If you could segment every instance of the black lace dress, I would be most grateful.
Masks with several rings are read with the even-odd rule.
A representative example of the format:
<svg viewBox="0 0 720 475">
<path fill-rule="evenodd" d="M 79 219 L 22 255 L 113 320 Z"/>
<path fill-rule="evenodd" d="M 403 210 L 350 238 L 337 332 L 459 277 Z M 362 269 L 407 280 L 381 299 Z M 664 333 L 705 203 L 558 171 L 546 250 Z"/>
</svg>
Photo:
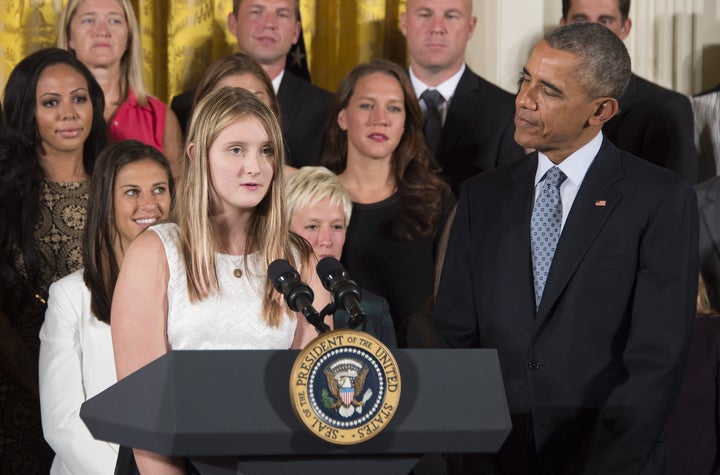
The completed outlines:
<svg viewBox="0 0 720 475">
<path fill-rule="evenodd" d="M 40 197 L 40 217 L 35 229 L 35 245 L 42 255 L 43 261 L 41 268 L 42 287 L 28 291 L 31 295 L 18 295 L 16 291 L 3 296 L 7 316 L 5 334 L 0 336 L 0 343 L 14 348 L 9 352 L 15 360 L 12 365 L 16 371 L 13 376 L 0 368 L 0 474 L 48 474 L 54 453 L 43 439 L 38 396 L 19 381 L 37 381 L 37 373 L 39 346 L 39 331 L 44 319 L 47 293 L 50 283 L 82 267 L 81 236 L 84 225 L 88 195 L 88 181 L 55 183 L 45 181 Z M 21 275 L 26 275 L 25 265 L 19 251 L 8 257 Z M 5 294 L 5 289 L 0 289 Z"/>
</svg>

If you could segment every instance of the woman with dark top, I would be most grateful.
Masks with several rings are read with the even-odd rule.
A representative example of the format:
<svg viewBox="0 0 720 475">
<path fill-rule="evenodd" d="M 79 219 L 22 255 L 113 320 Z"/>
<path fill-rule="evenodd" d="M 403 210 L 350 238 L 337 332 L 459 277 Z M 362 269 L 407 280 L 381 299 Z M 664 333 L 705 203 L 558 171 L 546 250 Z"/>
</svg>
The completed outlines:
<svg viewBox="0 0 720 475">
<path fill-rule="evenodd" d="M 343 253 L 343 263 L 351 276 L 362 287 L 385 298 L 389 302 L 400 346 L 414 345 L 407 337 L 406 327 L 413 321 L 426 319 L 433 292 L 436 241 L 442 231 L 446 217 L 454 202 L 450 189 L 441 178 L 426 146 L 422 130 L 422 114 L 407 73 L 398 65 L 384 60 L 377 60 L 354 67 L 343 80 L 336 93 L 331 111 L 321 163 L 335 173 L 348 191 L 353 202 L 353 209 Z"/>
<path fill-rule="evenodd" d="M 107 130 L 103 118 L 104 102 L 102 90 L 86 67 L 70 53 L 61 49 L 49 48 L 34 53 L 19 62 L 8 78 L 3 101 L 5 127 L 0 134 L 0 288 L 0 473 L 48 473 L 53 454 L 42 438 L 38 393 L 38 333 L 43 322 L 49 284 L 82 267 L 81 239 L 88 196 L 88 180 L 96 158 L 107 142 Z"/>
<path fill-rule="evenodd" d="M 679 397 L 670 416 L 666 427 L 670 473 L 674 475 L 708 475 L 720 473 L 720 315 L 709 299 L 704 279 L 700 277 L 698 286 L 697 309 L 697 317 L 694 323 L 694 334 L 690 349 L 685 377 Z"/>
</svg>

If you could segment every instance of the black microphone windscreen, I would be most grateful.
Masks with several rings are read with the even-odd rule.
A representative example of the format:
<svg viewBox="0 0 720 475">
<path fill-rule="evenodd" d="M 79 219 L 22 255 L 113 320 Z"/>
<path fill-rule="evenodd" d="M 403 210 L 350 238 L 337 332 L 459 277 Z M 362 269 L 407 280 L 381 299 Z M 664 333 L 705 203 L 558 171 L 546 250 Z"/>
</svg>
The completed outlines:
<svg viewBox="0 0 720 475">
<path fill-rule="evenodd" d="M 316 269 L 318 275 L 326 288 L 328 287 L 325 282 L 328 276 L 338 271 L 342 273 L 348 273 L 344 267 L 338 260 L 331 256 L 323 257 L 317 264 Z"/>
<path fill-rule="evenodd" d="M 278 291 L 282 292 L 280 279 L 283 274 L 290 273 L 297 273 L 297 271 L 291 266 L 287 260 L 283 259 L 277 259 L 271 263 L 268 267 L 268 277 L 273 285 Z"/>
</svg>

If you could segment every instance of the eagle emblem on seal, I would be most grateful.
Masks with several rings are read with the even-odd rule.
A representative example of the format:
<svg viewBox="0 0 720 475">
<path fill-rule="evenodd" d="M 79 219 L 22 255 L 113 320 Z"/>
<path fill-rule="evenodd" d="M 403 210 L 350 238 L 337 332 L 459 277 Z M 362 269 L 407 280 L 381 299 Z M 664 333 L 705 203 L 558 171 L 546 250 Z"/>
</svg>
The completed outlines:
<svg viewBox="0 0 720 475">
<path fill-rule="evenodd" d="M 369 370 L 362 362 L 352 358 L 343 358 L 332 363 L 322 371 L 326 376 L 329 392 L 335 398 L 329 409 L 337 409 L 340 415 L 347 418 L 356 413 L 360 414 L 364 405 L 372 396 L 372 391 L 369 387 L 365 392 L 360 400 L 357 399 L 362 392 L 365 384 L 365 380 Z"/>
</svg>

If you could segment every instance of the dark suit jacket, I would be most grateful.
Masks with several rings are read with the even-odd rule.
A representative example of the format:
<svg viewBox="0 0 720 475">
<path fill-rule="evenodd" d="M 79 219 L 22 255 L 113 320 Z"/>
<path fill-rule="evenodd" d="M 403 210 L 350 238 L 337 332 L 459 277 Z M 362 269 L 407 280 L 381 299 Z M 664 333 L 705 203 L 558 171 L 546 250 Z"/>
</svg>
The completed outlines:
<svg viewBox="0 0 720 475">
<path fill-rule="evenodd" d="M 288 154 L 288 164 L 298 168 L 307 165 L 318 165 L 322 148 L 332 94 L 294 75 L 286 69 L 277 94 L 280 107 L 283 136 L 286 142 Z M 184 136 L 189 122 L 194 96 L 194 91 L 188 91 L 174 97 L 171 103 L 171 107 L 180 122 Z"/>
<path fill-rule="evenodd" d="M 515 108 L 513 95 L 480 77 L 466 66 L 451 101 L 445 120 L 436 155 L 436 159 L 442 170 L 443 175 L 457 195 L 462 182 L 479 173 L 514 161 L 524 156 L 523 150 L 514 141 L 514 120 Z"/>
<path fill-rule="evenodd" d="M 187 91 L 173 97 L 170 106 L 177 117 L 180 124 L 181 130 L 184 138 L 186 136 L 187 130 L 190 120 L 195 92 L 194 90 L 192 91 Z"/>
<path fill-rule="evenodd" d="M 529 462 L 539 473 L 660 474 L 664 463 L 663 425 L 676 397 L 682 378 L 694 318 L 697 281 L 697 205 L 692 188 L 678 176 L 625 153 L 606 140 L 585 176 L 561 234 L 537 315 L 535 310 L 530 241 L 530 222 L 533 204 L 537 153 L 509 166 L 486 172 L 469 181 L 463 188 L 447 248 L 436 304 L 436 326 L 441 346 L 497 348 L 510 410 L 512 416 L 525 416 L 527 427 L 515 426 L 499 457 L 521 452 L 534 441 L 538 460 Z M 529 473 L 525 466 L 499 473 Z M 510 456 L 511 464 L 529 460 Z"/>
<path fill-rule="evenodd" d="M 699 251 L 701 272 L 710 298 L 715 308 L 719 308 L 720 296 L 720 177 L 716 177 L 696 186 L 700 222 L 699 239 Z"/>
<path fill-rule="evenodd" d="M 393 321 L 391 316 L 388 302 L 383 298 L 362 288 L 362 296 L 360 304 L 366 316 L 366 320 L 353 329 L 365 332 L 377 338 L 382 342 L 389 347 L 398 347 L 397 339 Z M 350 317 L 348 312 L 338 308 L 334 313 L 334 329 L 341 329 L 348 328 Z"/>
<path fill-rule="evenodd" d="M 318 165 L 323 144 L 325 130 L 332 98 L 332 94 L 294 75 L 286 70 L 277 93 L 280 105 L 283 134 L 289 151 L 288 164 L 298 168 L 307 165 Z"/>
<path fill-rule="evenodd" d="M 680 395 L 668 421 L 667 428 L 669 466 L 673 475 L 707 475 L 720 473 L 720 377 L 720 315 L 702 315 L 695 319 L 693 339 L 690 350 L 686 374 Z"/>
<path fill-rule="evenodd" d="M 620 112 L 605 124 L 603 131 L 608 139 L 619 148 L 675 172 L 692 184 L 698 183 L 698 161 L 694 141 L 693 113 L 689 98 L 679 93 L 661 87 L 633 74 L 626 90 L 620 100 Z"/>
</svg>

